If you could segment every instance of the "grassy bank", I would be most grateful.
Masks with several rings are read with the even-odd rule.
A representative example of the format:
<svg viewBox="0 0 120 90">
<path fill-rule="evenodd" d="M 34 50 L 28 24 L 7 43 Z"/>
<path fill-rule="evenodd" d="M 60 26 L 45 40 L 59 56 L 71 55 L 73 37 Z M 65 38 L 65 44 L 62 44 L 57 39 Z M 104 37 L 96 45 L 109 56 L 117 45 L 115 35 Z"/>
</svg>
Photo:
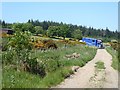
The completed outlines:
<svg viewBox="0 0 120 90">
<path fill-rule="evenodd" d="M 32 73 L 24 72 L 25 71 L 21 72 L 17 71 L 8 67 L 4 67 L 3 70 L 3 83 L 2 81 L 3 88 L 47 88 L 51 86 L 56 85 L 62 81 L 63 81 L 67 74 L 68 75 L 72 73 L 71 69 L 66 67 L 67 68 L 63 67 L 65 68 L 59 68 L 57 71 L 53 72 L 50 73 L 43 78 L 42 78 L 38 75 L 30 74 Z"/>
<path fill-rule="evenodd" d="M 94 48 L 82 45 L 67 45 L 67 47 L 63 47 L 65 46 L 61 44 L 62 45 L 58 44 L 59 48 L 55 50 L 51 49 L 43 51 L 39 50 L 36 50 L 34 54 L 33 52 L 31 55 L 33 57 L 37 57 L 38 62 L 42 63 L 46 71 L 47 72 L 45 77 L 41 77 L 41 76 L 26 72 L 17 71 L 10 67 L 10 65 L 4 65 L 3 68 L 3 84 L 2 82 L 3 88 L 45 88 L 53 86 L 58 84 L 64 80 L 67 77 L 74 72 L 71 69 L 71 67 L 75 65 L 83 67 L 88 61 L 92 60 L 96 53 L 96 48 Z M 75 58 L 68 58 L 64 56 L 68 55 L 72 55 L 74 53 L 78 53 L 79 55 L 79 57 Z M 60 65 L 60 67 L 57 66 Z"/>
<path fill-rule="evenodd" d="M 110 47 L 107 47 L 106 49 L 112 56 L 112 65 L 111 65 L 115 70 L 119 70 L 120 72 L 120 67 L 117 66 L 120 66 L 120 62 L 118 60 L 118 51 L 117 51 Z"/>
</svg>

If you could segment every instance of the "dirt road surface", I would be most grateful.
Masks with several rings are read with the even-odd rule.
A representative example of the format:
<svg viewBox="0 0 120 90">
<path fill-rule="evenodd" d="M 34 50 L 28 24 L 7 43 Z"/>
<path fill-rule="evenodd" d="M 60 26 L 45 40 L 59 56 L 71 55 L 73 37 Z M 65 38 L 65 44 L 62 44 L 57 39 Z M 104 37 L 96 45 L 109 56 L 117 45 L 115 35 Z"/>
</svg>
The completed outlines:
<svg viewBox="0 0 120 90">
<path fill-rule="evenodd" d="M 92 60 L 89 62 L 83 67 L 79 68 L 77 72 L 75 72 L 75 74 L 70 76 L 70 77 L 64 80 L 64 82 L 63 82 L 59 85 L 54 88 L 118 88 L 118 71 L 113 69 L 111 66 L 112 60 L 112 56 L 104 49 L 98 49 L 96 55 L 93 60 Z M 104 64 L 106 68 L 104 70 L 98 71 L 96 70 L 95 65 L 95 64 L 97 61 L 101 61 L 105 63 Z"/>
</svg>

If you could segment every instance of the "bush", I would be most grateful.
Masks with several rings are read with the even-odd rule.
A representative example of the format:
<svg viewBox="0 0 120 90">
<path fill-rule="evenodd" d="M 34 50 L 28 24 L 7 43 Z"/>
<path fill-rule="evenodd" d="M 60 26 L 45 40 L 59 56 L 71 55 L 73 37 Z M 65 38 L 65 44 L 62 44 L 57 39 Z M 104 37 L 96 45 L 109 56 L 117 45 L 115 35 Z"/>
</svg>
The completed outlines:
<svg viewBox="0 0 120 90">
<path fill-rule="evenodd" d="M 43 41 L 44 47 L 49 49 L 49 48 L 53 49 L 57 49 L 57 45 L 52 41 L 54 40 L 45 40 Z"/>
<path fill-rule="evenodd" d="M 9 63 L 10 64 L 16 64 L 16 61 L 14 61 L 15 56 L 14 55 L 13 51 L 6 51 L 8 52 L 3 52 L 2 55 L 2 64 L 6 64 L 5 65 Z M 13 56 L 14 56 L 14 57 L 13 58 Z"/>
<path fill-rule="evenodd" d="M 52 72 L 56 70 L 63 65 L 61 64 L 60 59 L 60 55 L 56 54 L 54 54 L 54 51 L 50 53 L 48 51 L 46 54 L 46 56 L 45 56 L 43 61 L 46 73 Z"/>
<path fill-rule="evenodd" d="M 70 76 L 72 73 L 73 75 L 73 72 L 71 68 L 69 67 L 65 67 L 63 71 L 62 69 L 61 72 L 62 77 L 66 78 Z"/>
<path fill-rule="evenodd" d="M 7 46 L 9 39 L 9 37 L 3 37 L 2 40 L 2 45 L 1 43 L 2 47 L 1 45 L 2 51 L 6 51 L 7 50 Z"/>
<path fill-rule="evenodd" d="M 45 74 L 45 69 L 38 64 L 40 63 L 38 63 L 36 58 L 32 58 L 30 55 L 32 54 L 32 47 L 33 47 L 31 43 L 30 44 L 31 34 L 30 32 L 26 32 L 16 31 L 16 32 L 13 37 L 9 38 L 11 39 L 9 40 L 7 46 L 8 44 L 8 49 L 5 54 L 3 54 L 4 57 L 2 58 L 4 59 L 3 62 L 4 63 L 14 64 L 16 66 L 17 70 L 21 70 L 28 71 L 32 73 L 38 74 L 44 76 Z"/>
<path fill-rule="evenodd" d="M 115 50 L 118 50 L 118 42 L 110 42 L 111 47 Z"/>
<path fill-rule="evenodd" d="M 57 68 L 58 70 L 59 64 L 58 62 L 57 64 L 57 60 L 47 60 L 45 63 L 45 68 L 47 73 L 50 72 L 52 72 L 56 70 Z"/>
<path fill-rule="evenodd" d="M 38 63 L 36 59 L 37 58 L 33 58 L 29 59 L 26 63 L 27 67 L 27 71 L 32 72 L 34 74 L 38 74 L 42 77 L 44 77 L 46 74 L 45 69 L 42 63 Z M 25 62 L 24 63 L 25 65 Z"/>
<path fill-rule="evenodd" d="M 42 50 L 43 48 L 43 50 L 48 49 L 57 49 L 58 48 L 54 41 L 52 40 L 35 40 L 35 43 L 34 41 L 33 39 L 31 43 L 35 46 L 34 47 Z"/>
</svg>

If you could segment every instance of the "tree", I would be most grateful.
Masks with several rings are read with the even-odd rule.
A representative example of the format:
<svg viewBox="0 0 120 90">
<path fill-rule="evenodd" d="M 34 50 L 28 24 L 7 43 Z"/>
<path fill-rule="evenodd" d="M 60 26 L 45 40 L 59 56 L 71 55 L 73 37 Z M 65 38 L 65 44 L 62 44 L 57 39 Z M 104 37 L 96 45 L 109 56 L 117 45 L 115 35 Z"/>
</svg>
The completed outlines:
<svg viewBox="0 0 120 90">
<path fill-rule="evenodd" d="M 106 37 L 110 38 L 111 36 L 111 34 L 108 28 L 109 27 L 106 27 L 105 34 Z"/>
<path fill-rule="evenodd" d="M 2 22 L 2 27 L 5 28 L 6 26 L 6 24 L 4 20 Z"/>
<path fill-rule="evenodd" d="M 69 29 L 68 25 L 64 24 L 65 25 L 60 26 L 60 36 L 61 36 L 65 39 L 67 35 L 68 33 L 69 35 Z"/>
<path fill-rule="evenodd" d="M 34 26 L 30 23 L 23 23 L 22 29 L 23 33 L 25 31 L 30 31 L 31 33 L 35 33 L 35 31 Z"/>
<path fill-rule="evenodd" d="M 26 31 L 30 31 L 31 33 L 35 33 L 34 26 L 30 23 L 15 23 L 12 25 L 12 29 L 16 31 L 20 30 L 21 31 L 25 32 Z"/>
<path fill-rule="evenodd" d="M 29 32 L 24 31 L 26 32 L 20 32 L 22 31 L 18 30 L 14 33 L 14 37 L 13 35 L 9 40 L 8 45 L 7 43 L 8 47 L 8 51 L 7 55 L 9 55 L 9 52 L 14 55 L 11 57 L 11 62 L 15 62 L 13 63 L 16 64 L 18 66 L 22 63 L 26 61 L 28 61 L 29 56 L 30 52 L 32 49 L 32 44 L 30 42 L 31 33 Z"/>
<path fill-rule="evenodd" d="M 78 30 L 73 31 L 72 35 L 74 38 L 79 40 L 82 39 L 82 31 L 81 33 L 80 29 L 76 29 Z"/>
<path fill-rule="evenodd" d="M 2 25 L 2 21 L 0 19 L 0 25 Z"/>
<path fill-rule="evenodd" d="M 31 23 L 30 19 L 29 18 L 28 23 Z"/>
<path fill-rule="evenodd" d="M 5 52 L 4 58 L 5 60 L 4 59 L 3 63 L 8 63 L 8 60 L 10 64 L 14 64 L 15 65 L 17 70 L 22 70 L 27 71 L 32 73 L 41 75 L 41 76 L 45 75 L 45 70 L 42 65 L 39 64 L 37 60 L 37 57 L 35 57 L 31 56 L 33 52 L 33 44 L 31 42 L 31 36 L 32 34 L 28 31 L 23 32 L 19 30 L 17 30 L 12 37 L 10 37 L 8 44 L 7 43 L 8 49 L 6 53 Z M 6 60 L 6 62 L 4 61 Z"/>
<path fill-rule="evenodd" d="M 39 26 L 40 24 L 39 20 L 35 20 L 34 23 L 35 26 Z"/>
<path fill-rule="evenodd" d="M 44 31 L 42 27 L 40 26 L 36 26 L 34 27 L 35 29 L 35 33 L 36 35 L 40 34 L 44 34 Z"/>
<path fill-rule="evenodd" d="M 58 36 L 58 31 L 57 33 L 58 27 L 56 26 L 49 26 L 48 31 L 47 29 L 47 34 L 49 37 L 52 36 Z"/>
<path fill-rule="evenodd" d="M 69 33 L 70 35 L 69 31 L 70 33 L 68 25 L 62 25 L 60 26 L 49 26 L 48 30 L 47 31 L 47 35 L 50 36 L 56 36 L 60 37 L 60 36 L 64 38 L 64 40 L 66 36 L 67 37 Z"/>
<path fill-rule="evenodd" d="M 48 28 L 49 27 L 47 22 L 45 21 L 43 21 L 43 26 L 42 24 L 43 30 L 47 30 Z"/>
<path fill-rule="evenodd" d="M 86 30 L 84 34 L 85 36 L 89 36 L 89 30 Z"/>
<path fill-rule="evenodd" d="M 22 31 L 23 24 L 21 23 L 15 23 L 12 25 L 12 29 L 15 31 L 19 31 L 17 30 Z"/>
</svg>

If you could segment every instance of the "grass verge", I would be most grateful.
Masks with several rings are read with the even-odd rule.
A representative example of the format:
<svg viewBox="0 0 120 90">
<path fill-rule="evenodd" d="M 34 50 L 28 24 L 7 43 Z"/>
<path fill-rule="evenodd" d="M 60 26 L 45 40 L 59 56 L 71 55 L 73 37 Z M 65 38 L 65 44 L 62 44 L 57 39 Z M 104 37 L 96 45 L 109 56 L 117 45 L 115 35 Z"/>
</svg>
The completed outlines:
<svg viewBox="0 0 120 90">
<path fill-rule="evenodd" d="M 38 61 L 42 61 L 45 65 L 46 70 L 48 71 L 45 77 L 43 78 L 38 75 L 35 75 L 27 72 L 17 71 L 13 69 L 8 66 L 3 66 L 3 75 L 2 84 L 3 88 L 46 88 L 54 86 L 58 84 L 64 80 L 67 77 L 74 72 L 71 70 L 71 66 L 75 66 L 75 65 L 83 67 L 81 66 L 83 66 L 89 61 L 93 59 L 96 53 L 96 50 L 97 49 L 82 45 L 78 45 L 74 46 L 68 45 L 66 48 L 61 45 L 57 50 L 48 50 L 44 51 L 38 50 L 31 56 L 35 57 L 33 56 L 38 57 Z M 74 53 L 79 53 L 80 55 L 80 57 L 73 59 L 74 58 L 69 59 L 64 56 L 67 55 L 72 54 Z M 62 66 L 62 67 L 57 68 L 57 66 L 56 62 L 63 65 Z M 50 60 L 51 62 L 48 61 Z"/>
<path fill-rule="evenodd" d="M 120 71 L 120 66 L 119 68 L 120 64 L 120 63 L 118 59 L 118 51 L 117 51 L 110 47 L 107 47 L 106 49 L 108 52 L 109 53 L 112 55 L 112 65 L 111 66 L 116 70 Z"/>
<path fill-rule="evenodd" d="M 70 67 L 58 68 L 60 69 L 54 72 L 52 72 L 48 74 L 43 78 L 40 77 L 40 76 L 32 74 L 27 72 L 23 72 L 17 71 L 13 69 L 12 69 L 7 66 L 7 68 L 6 66 L 3 70 L 3 81 L 2 79 L 3 83 L 2 81 L 3 88 L 47 88 L 51 86 L 59 84 L 60 82 L 64 80 L 64 78 L 65 78 L 71 74 L 73 73 Z"/>
</svg>

